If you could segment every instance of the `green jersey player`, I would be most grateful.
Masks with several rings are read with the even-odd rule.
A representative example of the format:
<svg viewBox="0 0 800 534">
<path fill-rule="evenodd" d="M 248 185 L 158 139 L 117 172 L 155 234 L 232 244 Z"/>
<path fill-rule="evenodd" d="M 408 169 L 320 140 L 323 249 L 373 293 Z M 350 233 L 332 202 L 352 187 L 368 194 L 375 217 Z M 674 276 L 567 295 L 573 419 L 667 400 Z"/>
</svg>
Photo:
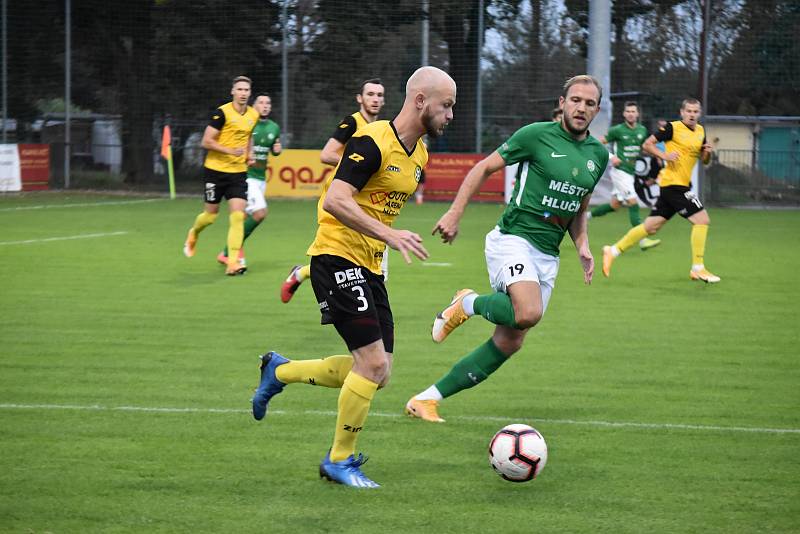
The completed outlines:
<svg viewBox="0 0 800 534">
<path fill-rule="evenodd" d="M 434 227 L 433 234 L 440 233 L 444 242 L 450 243 L 457 237 L 459 222 L 470 199 L 490 175 L 507 165 L 518 163 L 517 178 L 512 197 L 497 225 L 486 237 L 485 254 L 490 283 L 494 292 L 481 295 L 470 289 L 459 290 L 449 306 L 436 316 L 432 331 L 433 341 L 440 342 L 472 315 L 480 315 L 497 326 L 492 337 L 460 360 L 444 377 L 408 401 L 405 413 L 433 422 L 444 422 L 438 414 L 439 401 L 483 381 L 520 348 L 529 329 L 537 324 L 546 310 L 558 271 L 560 242 L 568 231 L 574 243 L 583 268 L 585 284 L 591 283 L 594 267 L 587 234 L 585 212 L 590 196 L 607 165 L 609 154 L 599 141 L 589 135 L 588 128 L 599 109 L 602 88 L 592 76 L 580 75 L 567 80 L 559 101 L 563 116 L 560 122 L 533 123 L 520 129 L 488 157 L 477 164 L 466 176 L 451 206 Z"/>
<path fill-rule="evenodd" d="M 280 128 L 277 123 L 268 118 L 271 111 L 271 97 L 263 93 L 256 96 L 253 107 L 259 114 L 259 119 L 252 133 L 251 151 L 248 156 L 247 183 L 247 203 L 245 211 L 247 216 L 244 222 L 244 241 L 251 234 L 266 217 L 268 209 L 265 196 L 266 188 L 266 177 L 268 157 L 270 153 L 277 156 L 282 152 L 282 146 L 280 140 Z M 228 248 L 226 247 L 217 257 L 218 263 L 227 264 L 228 258 Z M 243 248 L 239 252 L 239 262 L 242 267 L 246 265 Z"/>
<path fill-rule="evenodd" d="M 588 214 L 589 218 L 601 216 L 619 209 L 623 203 L 628 207 L 631 226 L 635 227 L 641 224 L 638 201 L 634 185 L 635 175 L 635 161 L 641 155 L 642 145 L 649 134 L 648 130 L 639 122 L 640 113 L 638 103 L 628 100 L 624 105 L 623 112 L 624 122 L 610 128 L 605 136 L 600 139 L 604 144 L 614 144 L 615 152 L 611 157 L 610 177 L 613 185 L 610 203 L 595 206 Z M 657 239 L 643 238 L 638 245 L 643 251 L 656 246 L 662 241 Z"/>
</svg>

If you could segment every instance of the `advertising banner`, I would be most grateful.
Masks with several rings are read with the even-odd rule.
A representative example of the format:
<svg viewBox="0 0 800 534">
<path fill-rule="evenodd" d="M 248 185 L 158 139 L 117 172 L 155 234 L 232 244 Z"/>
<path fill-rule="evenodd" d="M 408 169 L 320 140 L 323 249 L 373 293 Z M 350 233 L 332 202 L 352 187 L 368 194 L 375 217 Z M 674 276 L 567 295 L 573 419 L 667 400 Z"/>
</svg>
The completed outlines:
<svg viewBox="0 0 800 534">
<path fill-rule="evenodd" d="M 456 193 L 468 171 L 478 162 L 483 159 L 486 155 L 463 153 L 432 153 L 425 169 L 425 200 L 439 200 L 450 201 L 454 199 Z M 505 186 L 505 173 L 503 169 L 491 175 L 482 186 L 478 193 L 473 197 L 472 201 L 503 202 Z"/>
<path fill-rule="evenodd" d="M 307 198 L 318 198 L 321 194 L 324 183 L 334 171 L 334 167 L 320 163 L 320 150 L 286 149 L 278 156 L 270 156 L 268 161 L 266 198 L 276 197 Z"/>
<path fill-rule="evenodd" d="M 49 186 L 50 168 L 50 145 L 46 144 L 19 144 L 18 147 L 22 187 L 23 191 L 43 190 L 47 190 Z"/>
</svg>

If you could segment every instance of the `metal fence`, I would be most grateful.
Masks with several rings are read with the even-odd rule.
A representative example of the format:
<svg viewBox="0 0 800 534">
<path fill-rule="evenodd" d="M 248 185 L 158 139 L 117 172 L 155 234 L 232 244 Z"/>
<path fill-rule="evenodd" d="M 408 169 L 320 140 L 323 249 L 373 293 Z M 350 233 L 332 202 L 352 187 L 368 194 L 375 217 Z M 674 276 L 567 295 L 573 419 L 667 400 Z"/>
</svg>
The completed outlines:
<svg viewBox="0 0 800 534">
<path fill-rule="evenodd" d="M 3 0 L 2 71 L 3 134 L 9 142 L 46 142 L 52 145 L 54 186 L 64 185 L 63 147 L 67 144 L 72 187 L 142 187 L 161 182 L 163 169 L 157 153 L 161 127 L 171 124 L 178 186 L 192 190 L 200 180 L 198 142 L 210 110 L 229 99 L 230 79 L 242 73 L 254 78 L 254 91 L 267 91 L 273 97 L 273 118 L 281 124 L 284 147 L 320 148 L 343 116 L 356 110 L 355 94 L 360 80 L 381 76 L 387 92 L 382 119 L 394 116 L 402 103 L 405 79 L 422 63 L 447 69 L 459 85 L 455 119 L 446 135 L 431 145 L 431 151 L 489 152 L 523 124 L 549 118 L 565 78 L 587 71 L 590 6 L 604 5 L 610 12 L 610 93 L 603 102 L 613 106 L 613 123 L 620 122 L 623 101 L 639 101 L 645 125 L 651 127 L 657 118 L 675 119 L 682 98 L 707 94 L 706 111 L 718 115 L 800 115 L 796 89 L 800 84 L 800 6 L 795 0 L 403 0 L 368 2 L 349 0 L 197 0 L 38 0 L 33 10 L 29 2 Z"/>
<path fill-rule="evenodd" d="M 738 150 L 719 150 L 714 154 L 714 158 L 706 173 L 706 179 L 704 188 L 705 200 L 710 203 L 736 205 L 768 204 L 773 205 L 800 206 L 800 151 Z"/>
</svg>

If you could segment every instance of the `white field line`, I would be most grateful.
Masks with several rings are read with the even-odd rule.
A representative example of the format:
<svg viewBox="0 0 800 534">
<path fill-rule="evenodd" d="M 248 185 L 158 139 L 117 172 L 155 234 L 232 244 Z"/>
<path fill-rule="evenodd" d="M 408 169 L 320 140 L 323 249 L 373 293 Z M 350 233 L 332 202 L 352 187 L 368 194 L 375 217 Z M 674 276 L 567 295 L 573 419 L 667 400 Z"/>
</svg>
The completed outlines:
<svg viewBox="0 0 800 534">
<path fill-rule="evenodd" d="M 62 204 L 52 204 L 14 207 L 10 208 L 0 208 L 0 212 L 10 212 L 30 210 L 58 209 L 65 208 L 96 207 L 145 203 L 166 200 L 162 198 L 155 198 L 153 199 L 148 199 L 124 201 L 98 202 L 90 203 Z"/>
<path fill-rule="evenodd" d="M 422 262 L 419 264 L 423 267 L 448 267 L 452 266 L 452 263 L 442 262 Z"/>
<path fill-rule="evenodd" d="M 525 418 L 526 422 L 560 425 L 577 425 L 618 428 L 668 429 L 708 432 L 744 432 L 768 434 L 800 434 L 800 428 L 778 428 L 746 427 L 665 423 L 617 422 L 612 421 L 530 418 Z M 250 409 L 179 407 L 106 406 L 102 405 L 23 404 L 0 403 L 0 410 L 60 410 L 157 413 L 250 414 Z M 449 416 L 450 420 L 509 423 L 520 418 L 504 416 Z M 288 415 L 292 416 L 305 415 L 333 417 L 337 413 L 333 411 L 315 410 L 298 411 L 270 410 L 269 415 L 281 416 Z M 397 413 L 371 412 L 370 417 L 399 418 L 408 416 Z"/>
<path fill-rule="evenodd" d="M 116 232 L 104 233 L 84 234 L 69 236 L 35 239 L 19 241 L 12 241 L 0 242 L 0 246 L 11 245 L 18 245 L 39 243 L 70 240 L 95 238 L 104 237 L 124 235 L 130 233 L 126 231 L 118 231 Z"/>
</svg>

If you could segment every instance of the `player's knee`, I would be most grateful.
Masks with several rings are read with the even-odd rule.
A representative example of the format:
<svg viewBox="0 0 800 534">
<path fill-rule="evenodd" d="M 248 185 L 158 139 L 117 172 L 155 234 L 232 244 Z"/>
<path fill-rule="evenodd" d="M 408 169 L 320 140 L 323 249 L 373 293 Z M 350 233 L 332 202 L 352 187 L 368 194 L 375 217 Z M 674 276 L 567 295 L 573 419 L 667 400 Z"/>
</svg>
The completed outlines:
<svg viewBox="0 0 800 534">
<path fill-rule="evenodd" d="M 251 216 L 255 221 L 260 223 L 264 220 L 267 214 L 267 209 L 262 209 L 264 210 L 259 210 L 251 214 Z"/>
<path fill-rule="evenodd" d="M 519 329 L 527 329 L 533 327 L 541 320 L 543 313 L 542 307 L 534 306 L 527 306 L 521 307 L 515 307 L 514 311 L 515 315 L 515 323 Z"/>
<path fill-rule="evenodd" d="M 531 311 L 525 312 L 515 317 L 515 321 L 519 329 L 527 329 L 532 327 L 536 325 L 541 320 L 542 316 L 541 311 L 535 311 Z"/>
<path fill-rule="evenodd" d="M 374 357 L 368 359 L 361 364 L 360 368 L 376 382 L 383 385 L 388 382 L 391 373 L 388 360 L 384 357 Z"/>
</svg>

